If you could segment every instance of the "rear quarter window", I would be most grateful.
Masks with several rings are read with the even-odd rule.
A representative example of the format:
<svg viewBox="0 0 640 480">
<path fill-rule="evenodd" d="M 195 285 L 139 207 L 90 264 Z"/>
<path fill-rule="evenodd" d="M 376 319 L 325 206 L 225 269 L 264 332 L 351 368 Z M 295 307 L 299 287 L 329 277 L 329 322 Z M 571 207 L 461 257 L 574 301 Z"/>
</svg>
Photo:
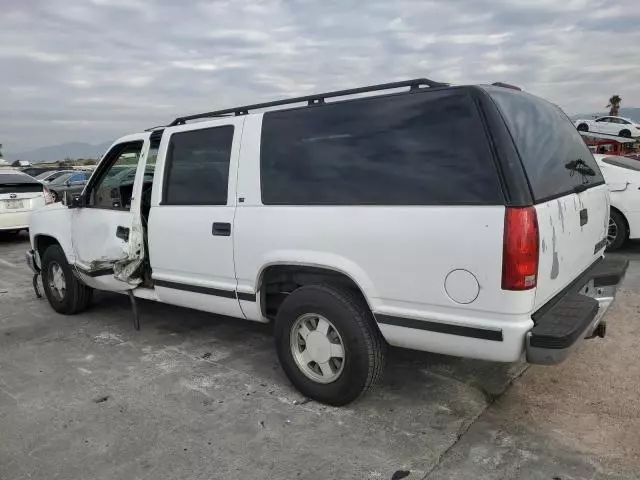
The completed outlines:
<svg viewBox="0 0 640 480">
<path fill-rule="evenodd" d="M 486 88 L 496 104 L 510 132 L 519 154 L 531 188 L 534 200 L 539 203 L 568 194 L 576 187 L 583 184 L 593 186 L 603 184 L 604 179 L 592 154 L 573 124 L 560 108 L 544 100 L 526 93 L 497 88 Z M 588 177 L 566 167 L 575 160 L 582 160 L 596 174 Z"/>
<path fill-rule="evenodd" d="M 262 128 L 261 157 L 261 178 L 262 200 L 265 205 L 436 205 L 503 204 L 503 198 L 494 162 L 475 103 L 463 88 L 438 91 L 376 97 L 303 108 L 265 113 Z"/>
</svg>

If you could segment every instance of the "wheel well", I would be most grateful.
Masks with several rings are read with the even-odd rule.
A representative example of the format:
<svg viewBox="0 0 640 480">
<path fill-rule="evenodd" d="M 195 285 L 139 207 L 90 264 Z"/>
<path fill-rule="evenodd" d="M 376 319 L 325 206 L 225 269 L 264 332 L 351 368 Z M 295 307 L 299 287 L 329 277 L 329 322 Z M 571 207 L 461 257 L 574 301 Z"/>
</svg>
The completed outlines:
<svg viewBox="0 0 640 480">
<path fill-rule="evenodd" d="M 619 132 L 620 136 L 622 136 L 622 134 L 628 134 L 630 135 L 631 133 L 629 129 L 625 128 L 623 129 Z"/>
<path fill-rule="evenodd" d="M 46 235 L 37 235 L 34 240 L 36 250 L 40 259 L 43 257 L 45 250 L 49 247 L 53 245 L 59 245 L 59 242 L 53 237 Z"/>
<path fill-rule="evenodd" d="M 610 210 L 615 212 L 620 215 L 623 220 L 625 224 L 626 232 L 626 238 L 628 238 L 630 234 L 630 229 L 628 221 L 623 213 L 618 209 L 616 207 L 610 206 Z"/>
<path fill-rule="evenodd" d="M 259 285 L 261 313 L 267 318 L 274 319 L 281 304 L 288 295 L 302 286 L 316 284 L 329 284 L 349 289 L 357 295 L 368 305 L 365 295 L 355 281 L 344 273 L 327 268 L 298 265 L 274 265 L 266 268 L 262 274 Z"/>
</svg>

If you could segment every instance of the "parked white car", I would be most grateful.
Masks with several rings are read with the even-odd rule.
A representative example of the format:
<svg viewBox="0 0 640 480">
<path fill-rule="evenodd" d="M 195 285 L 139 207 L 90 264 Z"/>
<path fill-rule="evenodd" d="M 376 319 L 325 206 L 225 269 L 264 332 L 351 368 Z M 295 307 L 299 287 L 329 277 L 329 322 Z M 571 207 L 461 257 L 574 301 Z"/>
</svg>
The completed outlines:
<svg viewBox="0 0 640 480">
<path fill-rule="evenodd" d="M 627 240 L 640 238 L 640 161 L 632 158 L 618 156 L 602 155 L 598 154 L 594 156 L 601 170 L 610 191 L 611 210 L 607 240 L 609 250 L 619 249 Z"/>
<path fill-rule="evenodd" d="M 32 177 L 17 170 L 5 169 L 0 169 L 0 231 L 18 232 L 28 228 L 30 214 L 34 210 L 45 205 L 45 191 L 43 185 Z"/>
<path fill-rule="evenodd" d="M 605 116 L 595 119 L 580 119 L 575 121 L 574 124 L 579 131 L 606 134 L 623 137 L 640 137 L 640 124 L 628 118 L 613 116 Z"/>
<path fill-rule="evenodd" d="M 494 86 L 450 86 L 422 79 L 279 101 L 181 117 L 164 127 L 123 137 L 105 154 L 81 195 L 36 211 L 30 221 L 31 247 L 26 259 L 36 274 L 41 272 L 45 293 L 53 309 L 64 314 L 77 314 L 89 306 L 93 289 L 127 292 L 132 299 L 143 298 L 258 322 L 275 322 L 275 346 L 284 371 L 303 395 L 333 405 L 348 404 L 369 388 L 382 372 L 387 345 L 502 362 L 558 363 L 585 337 L 604 336 L 603 316 L 627 267 L 626 261 L 603 259 L 609 216 L 608 190 L 596 162 L 569 119 L 556 106 L 522 91 Z M 136 167 L 135 177 L 111 175 L 111 171 L 133 163 Z M 364 93 L 378 95 L 345 100 L 341 97 Z"/>
</svg>

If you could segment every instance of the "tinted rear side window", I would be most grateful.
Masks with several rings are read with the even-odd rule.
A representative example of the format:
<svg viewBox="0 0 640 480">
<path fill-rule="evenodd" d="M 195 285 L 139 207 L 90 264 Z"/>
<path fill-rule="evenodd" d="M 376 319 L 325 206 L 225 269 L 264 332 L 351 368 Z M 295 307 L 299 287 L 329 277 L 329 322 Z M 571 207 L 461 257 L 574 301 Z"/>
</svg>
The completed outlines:
<svg viewBox="0 0 640 480">
<path fill-rule="evenodd" d="M 605 182 L 591 152 L 570 120 L 559 107 L 534 96 L 521 92 L 514 92 L 504 89 L 486 89 L 497 105 L 513 138 L 529 181 L 535 201 L 540 202 L 568 194 L 577 186 L 583 184 L 598 185 Z M 591 176 L 566 168 L 577 160 L 581 160 L 596 174 Z"/>
<path fill-rule="evenodd" d="M 167 157 L 167 169 L 165 174 L 163 194 L 163 204 L 176 205 L 227 205 L 228 176 L 234 129 L 231 125 L 172 134 L 168 148 Z"/>
<path fill-rule="evenodd" d="M 413 205 L 454 204 L 502 204 L 503 198 L 492 157 L 475 104 L 465 90 L 453 89 L 448 91 L 425 92 L 359 100 L 298 109 L 265 113 L 263 121 L 261 151 L 261 183 L 263 203 L 269 205 Z"/>
</svg>

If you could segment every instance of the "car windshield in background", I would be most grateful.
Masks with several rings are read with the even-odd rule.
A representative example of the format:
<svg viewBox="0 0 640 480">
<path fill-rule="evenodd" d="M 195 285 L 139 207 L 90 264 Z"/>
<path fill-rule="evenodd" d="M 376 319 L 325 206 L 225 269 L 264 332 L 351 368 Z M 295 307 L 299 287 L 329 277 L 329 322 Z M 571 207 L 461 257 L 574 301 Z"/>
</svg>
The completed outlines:
<svg viewBox="0 0 640 480">
<path fill-rule="evenodd" d="M 560 108 L 535 96 L 522 92 L 516 92 L 505 89 L 486 87 L 488 92 L 497 105 L 513 138 L 529 181 L 534 199 L 538 203 L 562 196 L 574 191 L 578 188 L 586 188 L 603 184 L 604 179 L 591 152 L 570 120 Z"/>
<path fill-rule="evenodd" d="M 34 177 L 37 180 L 42 180 L 51 176 L 52 176 L 52 172 L 44 172 L 39 174 Z"/>
<path fill-rule="evenodd" d="M 65 183 L 73 174 L 74 173 L 65 173 L 52 181 L 51 184 L 60 185 Z"/>
<path fill-rule="evenodd" d="M 602 158 L 602 162 L 611 165 L 635 171 L 640 171 L 640 161 L 631 158 L 616 156 Z"/>
</svg>

